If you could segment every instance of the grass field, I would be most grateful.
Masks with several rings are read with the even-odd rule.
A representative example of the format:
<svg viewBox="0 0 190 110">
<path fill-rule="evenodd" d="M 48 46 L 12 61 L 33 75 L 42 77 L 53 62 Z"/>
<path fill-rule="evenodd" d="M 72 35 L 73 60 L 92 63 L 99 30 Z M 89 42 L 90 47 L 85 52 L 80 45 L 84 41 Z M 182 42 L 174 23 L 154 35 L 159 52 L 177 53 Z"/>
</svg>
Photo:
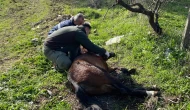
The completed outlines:
<svg viewBox="0 0 190 110">
<path fill-rule="evenodd" d="M 190 71 L 190 53 L 184 50 L 180 50 L 180 45 L 186 19 L 190 2 L 189 0 L 184 0 L 176 1 L 164 5 L 161 11 L 159 20 L 160 24 L 163 29 L 163 35 L 159 36 L 155 34 L 149 25 L 147 19 L 144 15 L 132 13 L 119 6 L 109 10 L 105 17 L 104 16 L 108 8 L 95 9 L 87 7 L 77 7 L 76 4 L 72 7 L 71 3 L 59 2 L 57 3 L 52 0 L 20 0 L 19 2 L 15 3 L 11 0 L 0 0 L 0 109 L 3 110 L 26 110 L 30 109 L 53 110 L 68 110 L 73 108 L 73 102 L 68 100 L 71 93 L 65 86 L 66 78 L 66 74 L 61 74 L 52 69 L 52 64 L 46 59 L 42 53 L 42 45 L 47 33 L 52 26 L 58 23 L 56 19 L 58 15 L 66 15 L 71 14 L 73 15 L 79 12 L 84 13 L 86 18 L 91 22 L 93 28 L 90 38 L 93 42 L 107 49 L 116 53 L 117 57 L 113 58 L 108 61 L 108 64 L 120 67 L 132 68 L 136 68 L 138 75 L 133 75 L 132 77 L 136 83 L 143 85 L 145 87 L 149 87 L 156 85 L 161 90 L 162 96 L 157 99 L 151 106 L 154 106 L 152 108 L 148 108 L 144 103 L 148 103 L 148 98 L 143 103 L 139 103 L 135 108 L 140 110 L 147 109 L 180 110 L 190 110 L 190 80 L 188 76 Z M 124 35 L 124 36 L 119 44 L 114 44 L 106 47 L 105 42 L 111 38 L 120 35 Z M 113 110 L 132 109 L 133 107 L 124 106 L 120 107 L 115 103 Z M 36 42 L 31 41 L 36 38 Z M 132 101 L 136 99 L 131 97 Z M 95 28 L 97 32 L 93 32 Z"/>
</svg>

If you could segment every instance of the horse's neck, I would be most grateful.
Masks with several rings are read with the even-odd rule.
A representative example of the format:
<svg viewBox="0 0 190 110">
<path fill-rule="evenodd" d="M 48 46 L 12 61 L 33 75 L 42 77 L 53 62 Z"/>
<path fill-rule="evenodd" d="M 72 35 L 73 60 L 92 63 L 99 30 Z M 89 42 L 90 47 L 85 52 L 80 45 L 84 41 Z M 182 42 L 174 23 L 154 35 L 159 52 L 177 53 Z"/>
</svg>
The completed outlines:
<svg viewBox="0 0 190 110">
<path fill-rule="evenodd" d="M 104 61 L 101 57 L 91 53 L 86 53 L 81 55 L 75 60 L 80 60 L 85 61 L 93 65 L 97 66 L 106 70 L 108 70 L 108 66 L 106 62 L 107 61 Z"/>
</svg>

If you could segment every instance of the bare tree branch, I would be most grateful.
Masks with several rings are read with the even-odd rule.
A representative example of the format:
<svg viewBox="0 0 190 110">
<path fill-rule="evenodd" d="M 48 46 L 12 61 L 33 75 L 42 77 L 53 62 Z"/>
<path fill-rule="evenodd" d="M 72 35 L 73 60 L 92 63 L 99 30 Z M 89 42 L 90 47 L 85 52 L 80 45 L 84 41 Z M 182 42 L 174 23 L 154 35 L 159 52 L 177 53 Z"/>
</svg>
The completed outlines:
<svg viewBox="0 0 190 110">
<path fill-rule="evenodd" d="M 122 6 L 128 10 L 132 12 L 141 13 L 147 16 L 149 20 L 149 23 L 155 32 L 160 35 L 161 33 L 162 35 L 162 29 L 159 25 L 158 20 L 158 11 L 161 5 L 161 4 L 160 0 L 157 1 L 154 12 L 153 11 L 146 10 L 143 6 L 142 4 L 138 3 L 137 3 L 130 5 L 127 4 L 121 0 L 116 0 L 117 4 Z M 155 13 L 156 10 L 157 13 Z"/>
<path fill-rule="evenodd" d="M 154 10 L 156 13 L 157 8 L 158 10 L 160 0 L 157 0 Z"/>
</svg>

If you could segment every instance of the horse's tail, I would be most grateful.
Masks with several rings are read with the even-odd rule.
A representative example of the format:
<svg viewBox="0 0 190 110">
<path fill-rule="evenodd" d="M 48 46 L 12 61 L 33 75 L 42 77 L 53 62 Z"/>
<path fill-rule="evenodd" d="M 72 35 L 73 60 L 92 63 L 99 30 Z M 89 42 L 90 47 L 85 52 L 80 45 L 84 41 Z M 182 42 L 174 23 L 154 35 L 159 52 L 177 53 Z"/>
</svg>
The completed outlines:
<svg viewBox="0 0 190 110">
<path fill-rule="evenodd" d="M 98 107 L 102 105 L 97 101 L 91 97 L 90 97 L 86 94 L 84 89 L 76 82 L 71 78 L 69 74 L 70 74 L 69 72 L 67 79 L 68 77 L 68 79 L 73 85 L 74 86 L 76 95 L 79 100 L 79 102 L 87 108 L 87 109 L 94 108 L 97 110 L 102 110 L 100 109 L 102 108 Z"/>
</svg>

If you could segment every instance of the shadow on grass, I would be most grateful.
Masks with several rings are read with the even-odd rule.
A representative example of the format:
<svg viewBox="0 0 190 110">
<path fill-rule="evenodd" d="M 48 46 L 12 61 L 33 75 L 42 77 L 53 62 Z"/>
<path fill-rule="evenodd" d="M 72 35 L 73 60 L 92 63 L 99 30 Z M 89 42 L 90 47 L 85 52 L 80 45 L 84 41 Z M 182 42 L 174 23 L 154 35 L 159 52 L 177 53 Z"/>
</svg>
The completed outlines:
<svg viewBox="0 0 190 110">
<path fill-rule="evenodd" d="M 130 110 L 134 110 L 138 109 L 141 104 L 141 106 L 146 103 L 147 99 L 147 97 L 138 97 L 126 95 L 120 94 L 114 93 L 116 94 L 106 94 L 99 96 L 93 96 L 102 103 L 104 107 L 104 109 L 111 110 L 123 110 L 125 109 Z M 138 84 L 134 79 L 132 79 L 131 75 L 126 75 L 122 73 L 123 74 L 118 76 L 117 74 L 111 75 L 115 77 L 126 86 L 130 88 L 136 89 L 134 88 L 143 89 L 147 89 L 145 88 L 144 88 L 142 84 Z M 153 88 L 148 88 L 151 89 Z M 136 75 L 138 75 L 137 73 Z"/>
</svg>

